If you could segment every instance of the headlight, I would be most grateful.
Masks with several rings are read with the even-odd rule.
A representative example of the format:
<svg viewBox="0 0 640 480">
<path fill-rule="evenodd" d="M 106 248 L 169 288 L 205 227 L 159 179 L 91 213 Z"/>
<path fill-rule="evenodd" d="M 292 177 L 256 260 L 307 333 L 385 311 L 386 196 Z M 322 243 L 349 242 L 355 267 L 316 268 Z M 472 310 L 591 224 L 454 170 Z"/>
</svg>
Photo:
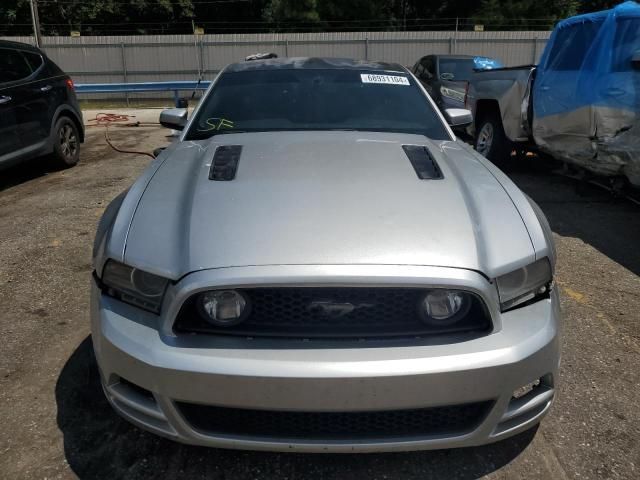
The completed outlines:
<svg viewBox="0 0 640 480">
<path fill-rule="evenodd" d="M 453 324 L 465 317 L 471 307 L 472 299 L 469 293 L 456 290 L 437 289 L 429 291 L 425 296 L 420 305 L 422 317 L 425 323 L 435 326 L 448 326 Z"/>
<path fill-rule="evenodd" d="M 167 279 L 126 265 L 112 260 L 109 260 L 105 266 L 102 279 L 105 293 L 124 302 L 132 304 L 155 313 L 159 313 L 163 297 L 168 283 Z"/>
<path fill-rule="evenodd" d="M 236 324 L 243 320 L 248 313 L 248 301 L 240 292 L 233 290 L 219 290 L 217 291 L 208 291 L 200 294 L 197 299 L 198 307 L 204 318 L 210 323 L 217 326 L 231 326 Z"/>
<path fill-rule="evenodd" d="M 440 88 L 440 92 L 443 96 L 462 102 L 464 102 L 465 98 L 465 93 L 447 87 L 441 86 Z"/>
<path fill-rule="evenodd" d="M 527 266 L 499 277 L 497 279 L 497 283 L 502 312 L 508 310 L 518 305 L 522 304 L 542 295 L 546 295 L 550 291 L 552 280 L 552 271 L 550 263 L 546 257 Z"/>
</svg>

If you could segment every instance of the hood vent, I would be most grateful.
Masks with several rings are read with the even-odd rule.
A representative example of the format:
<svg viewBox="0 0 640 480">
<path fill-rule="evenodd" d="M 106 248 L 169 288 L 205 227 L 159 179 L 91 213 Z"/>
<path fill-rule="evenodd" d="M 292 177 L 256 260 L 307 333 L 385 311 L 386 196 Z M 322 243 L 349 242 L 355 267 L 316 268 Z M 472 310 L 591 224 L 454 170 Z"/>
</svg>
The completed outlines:
<svg viewBox="0 0 640 480">
<path fill-rule="evenodd" d="M 242 145 L 224 145 L 216 148 L 211 165 L 209 173 L 209 179 L 216 181 L 232 181 L 235 177 L 242 149 Z"/>
<path fill-rule="evenodd" d="M 437 163 L 430 152 L 425 146 L 413 145 L 403 145 L 402 147 L 410 161 L 419 179 L 444 179 L 443 175 Z"/>
</svg>

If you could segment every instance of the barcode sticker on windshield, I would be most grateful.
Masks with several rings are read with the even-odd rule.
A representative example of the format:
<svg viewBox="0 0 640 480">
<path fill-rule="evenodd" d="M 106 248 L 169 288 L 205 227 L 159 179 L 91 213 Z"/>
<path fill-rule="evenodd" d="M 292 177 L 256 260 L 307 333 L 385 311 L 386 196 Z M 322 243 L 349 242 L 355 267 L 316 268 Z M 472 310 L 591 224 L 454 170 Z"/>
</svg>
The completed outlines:
<svg viewBox="0 0 640 480">
<path fill-rule="evenodd" d="M 399 76 L 388 75 L 372 74 L 361 74 L 361 81 L 364 83 L 389 84 L 396 85 L 409 85 L 409 81 L 407 77 Z"/>
</svg>

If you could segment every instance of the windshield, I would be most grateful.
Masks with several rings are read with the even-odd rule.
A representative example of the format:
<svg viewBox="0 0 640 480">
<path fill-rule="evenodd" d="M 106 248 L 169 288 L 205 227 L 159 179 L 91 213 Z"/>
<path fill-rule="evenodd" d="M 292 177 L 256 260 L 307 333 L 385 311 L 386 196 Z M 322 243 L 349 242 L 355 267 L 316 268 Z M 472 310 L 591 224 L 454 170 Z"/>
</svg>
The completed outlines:
<svg viewBox="0 0 640 480">
<path fill-rule="evenodd" d="M 185 138 L 190 139 L 204 138 L 223 133 L 286 130 L 357 130 L 422 134 L 434 139 L 450 139 L 446 129 L 424 94 L 409 76 L 404 74 L 341 69 L 270 69 L 223 73 L 202 105 Z"/>
<path fill-rule="evenodd" d="M 475 64 L 473 58 L 463 59 L 453 59 L 439 58 L 439 75 L 440 79 L 454 81 L 469 81 L 473 72 Z"/>
</svg>

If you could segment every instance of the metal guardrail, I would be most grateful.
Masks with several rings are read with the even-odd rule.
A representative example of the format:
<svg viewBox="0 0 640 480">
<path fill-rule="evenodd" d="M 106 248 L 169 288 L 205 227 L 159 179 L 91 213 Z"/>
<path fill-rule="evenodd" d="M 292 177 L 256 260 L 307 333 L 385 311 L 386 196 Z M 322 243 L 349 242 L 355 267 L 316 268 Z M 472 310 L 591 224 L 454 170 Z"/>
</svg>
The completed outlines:
<svg viewBox="0 0 640 480">
<path fill-rule="evenodd" d="M 180 97 L 179 93 L 183 91 L 206 90 L 210 85 L 211 81 L 174 81 L 172 82 L 151 82 L 129 83 L 107 83 L 85 84 L 76 84 L 75 89 L 77 93 L 86 94 L 111 93 L 119 93 L 162 92 L 173 91 L 175 104 L 179 106 Z"/>
</svg>

